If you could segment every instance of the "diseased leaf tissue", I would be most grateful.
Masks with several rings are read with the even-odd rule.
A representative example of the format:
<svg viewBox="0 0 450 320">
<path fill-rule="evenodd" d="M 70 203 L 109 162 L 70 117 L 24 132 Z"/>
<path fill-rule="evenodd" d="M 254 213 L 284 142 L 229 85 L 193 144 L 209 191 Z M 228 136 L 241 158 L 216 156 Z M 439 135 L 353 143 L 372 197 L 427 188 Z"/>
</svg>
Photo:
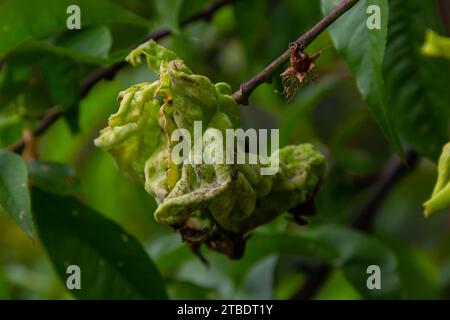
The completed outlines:
<svg viewBox="0 0 450 320">
<path fill-rule="evenodd" d="M 245 240 L 254 228 L 270 221 L 282 213 L 310 200 L 315 194 L 324 172 L 325 157 L 310 144 L 286 147 L 276 151 L 270 161 L 279 161 L 279 171 L 274 175 L 260 175 L 261 164 L 196 164 L 184 163 L 178 166 L 169 158 L 175 143 L 171 138 L 172 131 L 181 128 L 193 133 L 193 121 L 202 121 L 206 127 L 213 127 L 223 131 L 237 127 L 239 116 L 237 105 L 230 95 L 231 89 L 227 83 L 213 84 L 207 77 L 195 74 L 172 52 L 151 41 L 132 51 L 127 60 L 134 65 L 139 64 L 143 55 L 150 69 L 159 73 L 159 81 L 137 84 L 119 94 L 120 106 L 118 112 L 110 116 L 108 125 L 95 141 L 96 145 L 108 151 L 114 158 L 119 168 L 128 176 L 143 185 L 145 189 L 159 204 L 154 216 L 157 221 L 171 226 L 180 233 L 184 241 L 196 251 L 201 243 L 232 258 L 240 258 L 244 252 Z"/>
</svg>

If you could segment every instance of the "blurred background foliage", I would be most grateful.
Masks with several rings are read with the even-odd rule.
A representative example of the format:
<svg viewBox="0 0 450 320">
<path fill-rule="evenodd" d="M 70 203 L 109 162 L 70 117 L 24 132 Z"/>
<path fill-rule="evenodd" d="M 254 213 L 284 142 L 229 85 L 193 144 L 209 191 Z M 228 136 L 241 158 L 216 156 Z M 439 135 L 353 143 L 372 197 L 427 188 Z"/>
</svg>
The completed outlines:
<svg viewBox="0 0 450 320">
<path fill-rule="evenodd" d="M 237 262 L 204 250 L 210 266 L 206 267 L 180 243 L 180 237 L 168 227 L 157 224 L 153 219 L 154 201 L 145 191 L 122 176 L 108 154 L 94 147 L 92 141 L 118 106 L 116 98 L 119 91 L 139 82 L 154 80 L 156 76 L 142 66 L 136 68 L 124 67 L 113 79 L 100 81 L 82 99 L 81 82 L 96 69 L 119 61 L 150 32 L 168 27 L 173 33 L 159 42 L 172 49 L 198 74 L 204 74 L 214 82 L 225 81 L 236 89 L 286 49 L 288 44 L 306 31 L 323 16 L 319 0 L 237 0 L 220 8 L 208 21 L 199 21 L 180 28 L 180 23 L 214 1 L 200 0 L 160 0 L 42 1 L 2 0 L 0 6 L 0 147 L 5 148 L 21 139 L 24 129 L 35 129 L 39 119 L 55 105 L 64 111 L 64 115 L 38 138 L 38 156 L 43 165 L 66 164 L 54 176 L 42 175 L 38 161 L 29 165 L 29 176 L 49 193 L 74 194 L 82 203 L 115 222 L 137 238 L 158 268 L 170 298 L 203 299 L 234 298 L 265 299 L 290 299 L 299 291 L 313 269 L 322 261 L 332 264 L 332 272 L 314 298 L 328 299 L 399 298 L 450 298 L 450 217 L 447 211 L 424 220 L 421 205 L 430 194 L 436 177 L 433 154 L 448 137 L 448 121 L 428 115 L 431 98 L 411 109 L 397 109 L 402 116 L 423 119 L 422 114 L 427 112 L 427 126 L 437 120 L 435 136 L 423 140 L 406 121 L 398 121 L 405 142 L 417 148 L 426 156 L 414 170 L 395 186 L 380 209 L 370 235 L 345 227 L 371 195 L 381 169 L 393 153 L 361 97 L 349 68 L 334 48 L 328 31 L 320 35 L 307 50 L 310 54 L 322 49 L 322 55 L 317 62 L 321 75 L 320 83 L 305 86 L 290 105 L 274 91 L 282 91 L 279 76 L 270 84 L 260 85 L 251 97 L 249 106 L 242 106 L 242 128 L 280 128 L 281 145 L 312 142 L 326 154 L 328 161 L 327 178 L 317 198 L 317 214 L 306 227 L 299 227 L 283 216 L 258 230 L 251 238 L 244 258 Z M 32 242 L 7 215 L 0 213 L 0 299 L 68 299 L 72 297 L 58 277 L 38 236 Z M 397 32 L 404 27 L 414 35 L 405 35 L 414 54 L 400 56 L 389 68 L 403 68 L 400 77 L 388 81 L 411 83 L 396 100 L 409 99 L 408 90 L 416 92 L 419 98 L 434 94 L 433 87 L 448 87 L 449 83 L 431 73 L 438 63 L 448 75 L 448 66 L 444 60 L 421 57 L 418 51 L 427 26 L 444 34 L 450 14 L 443 2 L 420 0 L 430 14 L 419 11 L 411 4 L 396 9 L 399 17 Z M 383 289 L 375 293 L 365 290 L 366 268 L 370 263 L 382 265 Z M 66 8 L 69 2 L 80 4 L 82 30 L 70 31 L 65 28 Z M 387 47 L 387 58 L 395 61 L 398 53 Z M 47 200 L 33 197 L 33 206 Z M 74 176 L 69 185 L 59 180 Z M 391 0 L 389 5 L 398 5 L 399 1 Z"/>
</svg>

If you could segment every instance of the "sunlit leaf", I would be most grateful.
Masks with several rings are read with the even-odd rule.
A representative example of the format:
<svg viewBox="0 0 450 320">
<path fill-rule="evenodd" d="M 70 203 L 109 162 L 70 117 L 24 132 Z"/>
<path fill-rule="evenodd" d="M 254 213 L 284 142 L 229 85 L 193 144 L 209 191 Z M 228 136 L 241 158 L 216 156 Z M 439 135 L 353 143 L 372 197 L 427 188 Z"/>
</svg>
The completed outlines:
<svg viewBox="0 0 450 320">
<path fill-rule="evenodd" d="M 450 80 L 450 68 L 447 61 L 423 56 L 420 51 L 427 28 L 440 29 L 434 1 L 410 0 L 406 1 L 398 0 L 390 0 L 389 5 L 390 14 L 389 21 L 389 32 L 388 41 L 384 63 L 384 77 L 389 96 L 389 105 L 392 110 L 397 127 L 403 141 L 422 154 L 436 160 L 440 154 L 441 148 L 449 139 L 448 127 L 449 123 L 449 111 L 450 91 L 448 87 Z"/>
<path fill-rule="evenodd" d="M 81 29 L 92 24 L 117 23 L 133 24 L 145 26 L 150 26 L 149 21 L 121 7 L 106 0 L 60 0 L 56 1 L 52 0 L 31 1 L 23 0 L 16 0 L 14 1 L 6 1 L 0 4 L 0 12 L 2 12 L 0 19 L 0 47 L 0 57 L 2 57 L 9 51 L 25 41 L 32 39 L 38 39 L 58 31 L 67 30 L 66 21 L 69 16 L 66 12 L 69 5 L 79 5 L 81 13 Z M 76 29 L 71 32 L 78 32 Z"/>
</svg>

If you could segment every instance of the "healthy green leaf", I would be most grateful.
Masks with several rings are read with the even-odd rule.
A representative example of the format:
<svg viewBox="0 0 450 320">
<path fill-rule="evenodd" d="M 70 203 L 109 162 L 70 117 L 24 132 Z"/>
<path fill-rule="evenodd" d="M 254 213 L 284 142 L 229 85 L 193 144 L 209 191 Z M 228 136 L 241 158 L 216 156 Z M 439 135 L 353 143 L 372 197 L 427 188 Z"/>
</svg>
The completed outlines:
<svg viewBox="0 0 450 320">
<path fill-rule="evenodd" d="M 182 2 L 182 6 L 180 12 L 180 21 L 185 21 L 183 20 L 187 19 L 206 7 L 210 4 L 211 4 L 211 0 L 183 0 Z"/>
<path fill-rule="evenodd" d="M 158 271 L 137 240 L 116 224 L 84 205 L 74 198 L 55 196 L 35 188 L 32 191 L 32 200 L 36 223 L 41 239 L 58 274 L 65 284 L 68 276 L 66 272 L 68 265 L 78 265 L 81 270 L 81 289 L 71 291 L 77 298 L 84 299 L 163 299 L 167 297 L 163 283 Z"/>
<path fill-rule="evenodd" d="M 254 31 L 261 27 L 261 23 L 265 21 L 267 17 L 265 13 L 267 6 L 267 1 L 251 0 L 246 1 L 237 1 L 233 3 L 234 13 L 236 20 L 238 28 L 237 29 L 243 45 L 246 48 L 248 56 L 251 57 L 254 53 L 259 52 L 257 46 L 259 38 Z"/>
<path fill-rule="evenodd" d="M 400 283 L 397 267 L 397 261 L 395 255 L 383 244 L 375 238 L 338 226 L 329 225 L 318 227 L 310 227 L 300 233 L 274 233 L 266 234 L 258 231 L 248 242 L 248 249 L 245 257 L 234 265 L 231 272 L 235 280 L 239 282 L 245 277 L 246 272 L 258 261 L 271 254 L 299 254 L 309 257 L 318 257 L 337 268 L 341 268 L 347 278 L 363 297 L 371 299 L 383 298 L 392 298 L 397 296 Z M 366 283 L 368 276 L 366 270 L 369 265 L 379 265 L 383 273 L 381 290 L 368 290 Z"/>
<path fill-rule="evenodd" d="M 14 101 L 19 94 L 29 91 L 33 91 L 33 87 L 37 84 L 30 81 L 27 81 L 33 72 L 33 66 L 30 62 L 32 55 L 27 52 L 19 53 L 19 54 L 12 56 L 8 59 L 8 62 L 3 65 L 0 71 L 0 107 L 6 109 L 11 102 Z M 41 97 L 35 94 L 34 99 L 37 100 Z M 25 98 L 23 102 L 25 104 L 28 100 Z"/>
<path fill-rule="evenodd" d="M 399 274 L 397 258 L 391 250 L 376 238 L 353 230 L 335 225 L 317 226 L 310 226 L 301 232 L 289 231 L 277 231 L 257 230 L 248 241 L 246 253 L 242 259 L 230 263 L 227 271 L 237 287 L 241 286 L 247 275 L 257 263 L 272 255 L 294 254 L 310 258 L 318 258 L 335 268 L 340 269 L 351 284 L 364 298 L 375 299 L 398 298 L 401 283 Z M 170 275 L 175 270 L 194 257 L 185 246 L 179 246 L 160 256 L 157 263 L 159 268 L 166 275 Z M 368 290 L 366 283 L 368 276 L 366 269 L 371 265 L 378 265 L 382 271 L 382 290 Z M 207 255 L 208 260 L 212 255 Z"/>
<path fill-rule="evenodd" d="M 81 192 L 81 184 L 77 178 L 73 167 L 60 163 L 49 162 L 40 160 L 36 160 L 28 162 L 28 168 L 30 183 L 32 186 L 36 186 L 50 193 L 61 195 L 70 195 Z"/>
<path fill-rule="evenodd" d="M 166 26 L 174 32 L 177 33 L 179 32 L 179 21 L 181 8 L 183 4 L 183 0 L 156 0 L 155 2 L 156 10 L 162 21 Z"/>
<path fill-rule="evenodd" d="M 80 98 L 80 88 L 81 76 L 78 64 L 69 58 L 56 55 L 43 55 L 39 61 L 39 65 L 43 79 L 46 83 L 50 96 L 54 104 L 58 105 L 63 111 L 66 111 L 77 106 Z"/>
<path fill-rule="evenodd" d="M 67 32 L 60 38 L 55 42 L 55 45 L 71 50 L 78 52 L 83 53 L 87 55 L 98 57 L 107 57 L 113 41 L 110 29 L 106 26 L 96 26 L 91 28 L 81 29 L 78 33 Z"/>
<path fill-rule="evenodd" d="M 435 262 L 430 255 L 426 254 L 425 250 L 410 246 L 402 243 L 397 239 L 383 235 L 383 242 L 386 243 L 396 256 L 398 261 L 398 271 L 401 281 L 401 293 L 402 299 L 439 299 L 437 284 L 434 278 L 434 275 L 429 268 Z"/>
<path fill-rule="evenodd" d="M 320 292 L 315 296 L 315 300 L 362 300 L 363 296 L 358 292 L 348 280 L 345 276 L 342 270 L 336 268 L 328 277 L 328 278 L 321 288 Z"/>
<path fill-rule="evenodd" d="M 179 245 L 172 249 L 167 251 L 162 254 L 155 260 L 158 270 L 164 275 L 170 274 L 184 263 L 191 260 L 195 258 L 192 252 L 187 247 L 183 245 Z"/>
<path fill-rule="evenodd" d="M 115 52 L 113 55 L 109 56 L 109 51 L 112 45 L 113 39 L 110 30 L 107 26 L 96 26 L 92 27 L 88 27 L 75 32 L 71 32 L 69 31 L 65 33 L 55 41 L 52 42 L 44 40 L 40 40 L 30 41 L 31 48 L 41 49 L 63 56 L 67 56 L 77 61 L 98 64 L 103 64 L 117 62 L 120 58 L 124 58 L 126 54 Z"/>
<path fill-rule="evenodd" d="M 304 231 L 305 235 L 321 241 L 337 250 L 338 254 L 331 263 L 336 267 L 341 267 L 346 277 L 358 292 L 366 299 L 389 299 L 398 298 L 401 283 L 398 271 L 398 262 L 394 253 L 386 246 L 376 238 L 345 228 L 330 225 L 321 227 L 308 229 Z M 381 289 L 373 290 L 369 290 L 366 283 L 368 278 L 367 269 L 371 265 L 376 265 L 380 267 L 382 273 L 381 284 Z"/>
<path fill-rule="evenodd" d="M 10 115 L 0 115 L 0 147 L 5 147 L 11 145 L 20 139 L 21 140 L 23 128 L 22 130 L 21 116 L 17 114 L 12 114 Z M 1 102 L 1 96 L 0 99 Z"/>
<path fill-rule="evenodd" d="M 389 105 L 392 111 L 400 135 L 403 141 L 422 154 L 436 160 L 439 156 L 441 147 L 449 140 L 448 128 L 450 92 L 448 85 L 450 81 L 449 65 L 447 61 L 423 56 L 420 51 L 427 28 L 440 29 L 434 1 L 410 0 L 406 1 L 396 0 L 390 0 L 389 5 L 390 14 L 389 21 L 389 32 L 388 41 L 384 63 L 384 74 L 386 86 L 389 97 Z"/>
<path fill-rule="evenodd" d="M 387 39 L 388 7 L 387 0 L 361 0 L 350 11 L 345 14 L 329 28 L 335 46 L 346 61 L 348 65 L 355 77 L 360 92 L 363 98 L 369 107 L 376 121 L 392 147 L 398 154 L 402 155 L 403 153 L 393 120 L 392 111 L 387 103 L 387 99 L 383 77 L 382 68 Z M 381 29 L 376 29 L 370 30 L 366 23 L 369 16 L 366 12 L 369 5 L 377 5 L 381 10 Z M 322 9 L 324 14 L 328 13 L 334 8 L 337 3 L 335 0 L 322 0 Z"/>
<path fill-rule="evenodd" d="M 121 7 L 106 0 L 61 0 L 57 1 L 51 0 L 32 1 L 22 0 L 16 0 L 14 1 L 7 1 L 0 4 L 0 12 L 2 12 L 0 19 L 0 57 L 3 57 L 6 53 L 25 41 L 32 39 L 38 39 L 58 31 L 67 30 L 66 21 L 69 16 L 66 12 L 68 5 L 79 5 L 81 13 L 81 29 L 92 24 L 121 23 L 146 26 L 150 25 L 149 21 Z M 74 33 L 79 32 L 74 29 Z"/>
<path fill-rule="evenodd" d="M 30 238 L 32 237 L 33 227 L 30 205 L 30 197 L 27 182 L 27 168 L 25 163 L 21 157 L 11 152 L 0 150 L 0 210 L 7 214 L 23 229 Z"/>
<path fill-rule="evenodd" d="M 215 294 L 215 288 L 201 286 L 192 282 L 180 280 L 173 279 L 169 279 L 167 282 L 168 292 L 169 290 L 171 299 L 204 300 L 208 300 L 212 299 L 217 298 Z"/>
<path fill-rule="evenodd" d="M 0 102 L 4 108 L 10 103 L 15 102 L 35 116 L 49 108 L 57 104 L 62 110 L 66 111 L 78 104 L 81 78 L 79 65 L 70 58 L 43 51 L 27 50 L 21 50 L 9 59 L 3 67 L 0 74 Z M 19 101 L 16 99 L 22 97 Z"/>
<path fill-rule="evenodd" d="M 334 247 L 329 245 L 318 239 L 301 234 L 284 232 L 283 233 L 258 231 L 249 239 L 245 257 L 233 264 L 233 268 L 230 272 L 232 277 L 237 284 L 241 283 L 245 278 L 247 272 L 259 261 L 272 254 L 295 254 L 304 256 L 321 258 L 326 261 L 333 261 L 338 254 Z"/>
</svg>

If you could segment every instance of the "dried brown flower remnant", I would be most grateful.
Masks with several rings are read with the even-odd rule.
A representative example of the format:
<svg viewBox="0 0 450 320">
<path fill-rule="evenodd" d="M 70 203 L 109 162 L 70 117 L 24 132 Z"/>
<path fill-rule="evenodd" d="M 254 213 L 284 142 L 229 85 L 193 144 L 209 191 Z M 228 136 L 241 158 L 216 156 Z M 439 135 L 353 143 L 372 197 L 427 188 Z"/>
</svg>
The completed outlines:
<svg viewBox="0 0 450 320">
<path fill-rule="evenodd" d="M 297 94 L 303 84 L 311 82 L 316 82 L 319 76 L 318 71 L 314 62 L 321 54 L 320 51 L 310 56 L 306 52 L 302 51 L 303 47 L 297 43 L 294 42 L 289 45 L 290 53 L 290 67 L 285 70 L 281 75 L 283 88 L 284 88 L 283 94 L 285 95 L 287 101 L 290 102 Z"/>
</svg>

